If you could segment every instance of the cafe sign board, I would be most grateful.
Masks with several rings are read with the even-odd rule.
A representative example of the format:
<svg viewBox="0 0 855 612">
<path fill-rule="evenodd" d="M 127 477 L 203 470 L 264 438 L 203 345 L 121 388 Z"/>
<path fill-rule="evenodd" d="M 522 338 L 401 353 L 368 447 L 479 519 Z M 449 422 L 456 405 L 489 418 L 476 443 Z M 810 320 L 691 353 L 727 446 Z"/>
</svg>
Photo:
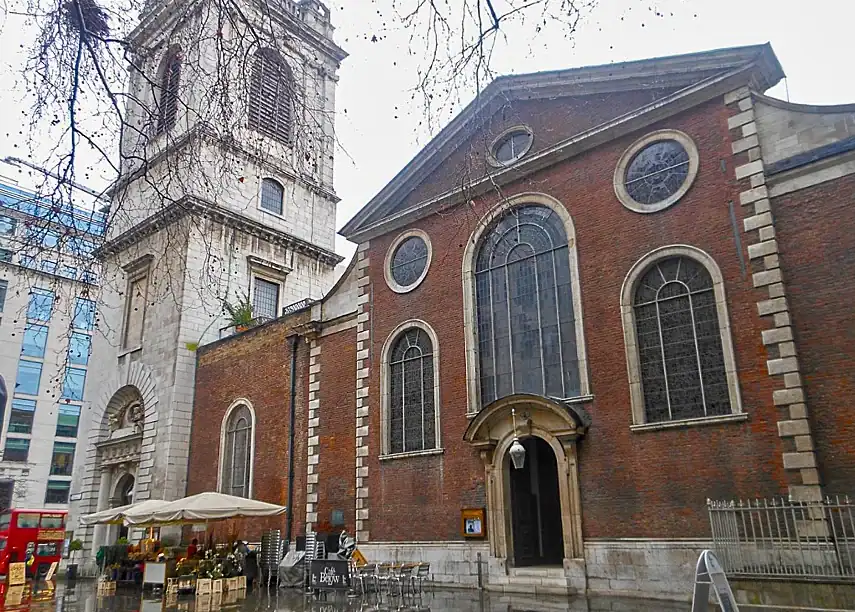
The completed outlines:
<svg viewBox="0 0 855 612">
<path fill-rule="evenodd" d="M 321 590 L 343 590 L 351 588 L 350 574 L 347 560 L 325 559 L 327 560 L 312 560 L 310 567 L 310 584 L 311 588 Z"/>
</svg>

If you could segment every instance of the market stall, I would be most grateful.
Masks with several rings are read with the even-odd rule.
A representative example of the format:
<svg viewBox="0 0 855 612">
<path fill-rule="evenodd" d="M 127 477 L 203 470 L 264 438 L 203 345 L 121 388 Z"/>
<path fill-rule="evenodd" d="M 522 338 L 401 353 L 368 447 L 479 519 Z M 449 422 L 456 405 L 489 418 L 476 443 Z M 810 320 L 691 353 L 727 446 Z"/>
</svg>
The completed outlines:
<svg viewBox="0 0 855 612">
<path fill-rule="evenodd" d="M 231 538 L 229 542 L 216 544 L 210 538 L 205 538 L 202 545 L 197 545 L 196 540 L 188 547 L 179 549 L 162 547 L 152 539 L 153 546 L 147 546 L 145 550 L 137 550 L 127 556 L 127 561 L 138 563 L 133 579 L 139 584 L 153 584 L 165 586 L 168 592 L 189 591 L 218 593 L 229 589 L 246 588 L 246 577 L 254 575 L 254 561 L 247 545 L 237 538 Z M 147 527 L 151 530 L 166 525 L 203 525 L 206 533 L 209 523 L 239 518 L 276 516 L 285 513 L 285 507 L 249 499 L 212 492 L 206 492 L 170 502 L 151 500 L 90 515 L 82 519 L 90 524 L 120 522 L 128 526 Z M 102 574 L 109 579 L 117 575 L 115 562 L 109 565 L 102 565 Z M 122 569 L 126 563 L 124 558 L 119 565 Z"/>
</svg>

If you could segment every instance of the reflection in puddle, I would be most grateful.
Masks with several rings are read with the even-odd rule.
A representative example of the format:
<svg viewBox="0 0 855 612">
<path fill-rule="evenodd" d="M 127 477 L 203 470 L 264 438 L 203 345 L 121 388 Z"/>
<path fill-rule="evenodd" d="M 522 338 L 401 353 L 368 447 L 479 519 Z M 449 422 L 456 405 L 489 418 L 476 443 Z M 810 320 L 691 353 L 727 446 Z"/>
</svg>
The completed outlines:
<svg viewBox="0 0 855 612">
<path fill-rule="evenodd" d="M 235 591 L 196 596 L 147 592 L 143 594 L 136 590 L 118 590 L 114 594 L 97 595 L 94 581 L 81 581 L 73 585 L 60 583 L 54 588 L 43 585 L 35 588 L 4 588 L 0 612 L 6 610 L 18 612 L 552 612 L 575 611 L 595 612 L 617 610 L 629 612 L 685 612 L 688 604 L 627 599 L 516 595 L 468 590 L 431 590 L 419 595 L 392 598 L 385 594 L 379 599 L 374 595 L 362 598 L 349 598 L 343 594 L 329 594 L 316 599 L 294 590 L 258 590 L 247 593 Z"/>
</svg>

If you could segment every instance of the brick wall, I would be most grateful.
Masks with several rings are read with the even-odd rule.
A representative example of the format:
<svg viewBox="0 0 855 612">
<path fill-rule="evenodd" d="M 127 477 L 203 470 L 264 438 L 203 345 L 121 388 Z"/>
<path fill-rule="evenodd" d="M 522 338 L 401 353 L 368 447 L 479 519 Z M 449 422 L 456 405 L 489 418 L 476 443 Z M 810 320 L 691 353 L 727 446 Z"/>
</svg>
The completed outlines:
<svg viewBox="0 0 855 612">
<path fill-rule="evenodd" d="M 852 368 L 855 361 L 855 312 L 852 305 L 855 300 L 855 252 L 852 248 L 852 237 L 855 233 L 855 218 L 851 212 L 855 190 L 855 176 L 850 176 L 773 199 L 781 261 L 787 276 L 788 295 L 813 431 L 822 483 L 827 494 L 852 494 L 855 490 L 855 420 L 849 403 L 855 391 L 855 379 Z"/>
<path fill-rule="evenodd" d="M 287 336 L 290 329 L 309 320 L 308 310 L 284 319 L 278 320 L 198 350 L 195 398 L 188 475 L 188 494 L 217 490 L 221 427 L 226 411 L 235 399 L 246 398 L 252 405 L 256 417 L 253 471 L 253 498 L 286 506 L 288 498 L 288 470 L 289 448 L 291 339 Z M 306 466 L 306 407 L 309 347 L 302 338 L 298 344 L 297 385 L 294 458 L 295 462 L 293 536 L 302 534 L 305 518 Z M 260 538 L 262 531 L 273 528 L 282 529 L 285 536 L 286 520 L 284 516 L 271 519 L 239 521 L 235 533 L 250 540 Z"/>
<path fill-rule="evenodd" d="M 642 133 L 631 135 L 504 187 L 503 195 L 534 191 L 550 194 L 565 204 L 574 220 L 578 244 L 583 311 L 593 402 L 587 406 L 594 419 L 587 437 L 579 444 L 584 537 L 708 537 L 705 499 L 780 494 L 786 490 L 771 390 L 760 333 L 761 329 L 750 273 L 741 270 L 727 203 L 735 201 L 738 228 L 742 223 L 725 107 L 719 98 L 649 129 L 677 128 L 691 135 L 700 150 L 700 171 L 692 189 L 676 206 L 654 215 L 639 215 L 624 208 L 613 194 L 613 171 L 622 152 Z M 372 541 L 459 539 L 459 509 L 484 503 L 483 466 L 475 451 L 461 440 L 467 424 L 461 272 L 463 251 L 480 218 L 498 199 L 486 197 L 415 223 L 429 234 L 433 248 L 433 262 L 424 283 L 409 294 L 394 294 L 384 283 L 382 266 L 387 248 L 398 232 L 371 241 L 369 250 L 372 297 L 372 357 L 370 378 L 370 528 Z M 673 243 L 693 245 L 712 255 L 724 276 L 743 403 L 750 421 L 641 433 L 630 433 L 631 417 L 625 353 L 619 303 L 621 285 L 630 267 L 653 248 Z M 383 343 L 396 325 L 409 318 L 423 319 L 436 329 L 441 350 L 440 378 L 443 455 L 380 461 L 379 356 Z M 419 521 L 401 520 L 415 514 Z"/>
<path fill-rule="evenodd" d="M 355 442 L 356 354 L 356 328 L 354 327 L 320 338 L 317 343 L 321 348 L 319 357 L 321 385 L 319 391 L 319 447 L 318 518 L 317 531 L 337 531 L 344 528 L 352 535 L 355 531 Z M 332 510 L 342 510 L 344 515 L 344 526 L 331 527 Z"/>
</svg>

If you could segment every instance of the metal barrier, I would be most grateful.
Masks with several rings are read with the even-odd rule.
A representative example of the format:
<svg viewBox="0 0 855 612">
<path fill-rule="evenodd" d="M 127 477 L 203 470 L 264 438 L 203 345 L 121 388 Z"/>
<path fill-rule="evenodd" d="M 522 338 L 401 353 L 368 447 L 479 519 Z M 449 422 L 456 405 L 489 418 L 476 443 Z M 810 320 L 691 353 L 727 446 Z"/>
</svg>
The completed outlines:
<svg viewBox="0 0 855 612">
<path fill-rule="evenodd" d="M 708 500 L 708 506 L 714 549 L 728 575 L 752 577 L 779 577 L 829 579 L 855 581 L 855 505 L 848 496 L 831 498 L 816 502 L 803 502 L 784 499 L 764 499 L 729 501 Z"/>
</svg>

